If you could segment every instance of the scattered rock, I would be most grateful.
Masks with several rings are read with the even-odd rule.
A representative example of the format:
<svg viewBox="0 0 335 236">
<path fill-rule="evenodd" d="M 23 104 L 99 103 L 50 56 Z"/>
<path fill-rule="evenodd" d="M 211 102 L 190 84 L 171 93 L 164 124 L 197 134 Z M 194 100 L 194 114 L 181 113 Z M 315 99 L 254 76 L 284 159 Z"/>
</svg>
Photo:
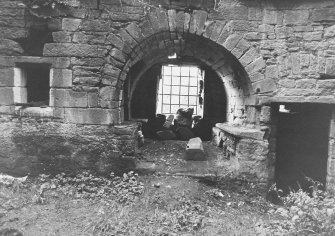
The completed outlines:
<svg viewBox="0 0 335 236">
<path fill-rule="evenodd" d="M 0 230 L 0 236 L 23 236 L 22 232 L 19 231 L 19 230 L 11 228 L 7 228 Z"/>
</svg>

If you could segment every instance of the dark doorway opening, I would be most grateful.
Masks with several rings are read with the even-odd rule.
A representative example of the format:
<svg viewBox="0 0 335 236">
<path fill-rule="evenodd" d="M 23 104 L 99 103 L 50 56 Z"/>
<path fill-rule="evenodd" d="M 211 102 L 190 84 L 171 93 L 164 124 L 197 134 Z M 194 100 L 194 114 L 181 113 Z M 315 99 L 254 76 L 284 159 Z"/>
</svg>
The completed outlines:
<svg viewBox="0 0 335 236">
<path fill-rule="evenodd" d="M 331 114 L 328 106 L 320 104 L 288 104 L 281 105 L 278 114 L 277 147 L 276 169 L 275 170 L 277 187 L 281 189 L 286 193 L 291 189 L 296 190 L 301 188 L 309 192 L 311 183 L 305 177 L 321 182 L 325 187 L 327 171 L 328 147 L 330 116 Z"/>
</svg>

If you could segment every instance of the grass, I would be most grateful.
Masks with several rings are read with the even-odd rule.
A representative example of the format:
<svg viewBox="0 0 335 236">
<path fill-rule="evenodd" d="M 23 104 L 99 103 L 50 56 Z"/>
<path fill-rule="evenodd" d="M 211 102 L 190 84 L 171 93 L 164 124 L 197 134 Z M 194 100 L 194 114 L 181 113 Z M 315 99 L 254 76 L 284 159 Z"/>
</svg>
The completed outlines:
<svg viewBox="0 0 335 236">
<path fill-rule="evenodd" d="M 26 235 L 149 235 L 277 235 L 289 234 L 294 235 L 306 235 L 315 234 L 333 235 L 332 226 L 334 217 L 334 205 L 331 198 L 308 198 L 301 192 L 287 196 L 284 200 L 285 206 L 275 206 L 266 201 L 258 193 L 254 185 L 245 181 L 237 181 L 228 183 L 221 179 L 219 183 L 202 181 L 178 176 L 138 176 L 132 172 L 119 177 L 113 175 L 106 177 L 99 177 L 86 172 L 76 176 L 59 175 L 52 178 L 44 175 L 34 179 L 29 179 L 24 183 L 20 184 L 0 185 L 0 233 L 10 229 L 19 231 Z M 300 211 L 293 207 L 302 204 L 306 205 L 306 198 L 311 206 L 304 209 L 304 217 L 300 214 L 300 220 L 292 221 L 292 217 Z M 315 205 L 318 210 L 317 214 L 313 215 Z M 324 224 L 320 225 L 319 216 Z"/>
</svg>

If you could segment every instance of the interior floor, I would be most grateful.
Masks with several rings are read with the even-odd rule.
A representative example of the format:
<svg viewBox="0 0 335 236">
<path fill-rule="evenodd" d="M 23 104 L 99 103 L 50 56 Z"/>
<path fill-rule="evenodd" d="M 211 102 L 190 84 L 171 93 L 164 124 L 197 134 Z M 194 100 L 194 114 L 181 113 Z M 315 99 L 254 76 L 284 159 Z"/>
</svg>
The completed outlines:
<svg viewBox="0 0 335 236">
<path fill-rule="evenodd" d="M 236 160 L 232 159 L 229 160 L 224 157 L 223 149 L 212 144 L 212 142 L 208 141 L 203 142 L 204 150 L 206 158 L 206 161 L 188 161 L 184 160 L 187 143 L 187 141 L 171 140 L 160 141 L 149 139 L 145 139 L 144 145 L 140 149 L 141 161 L 155 164 L 155 169 L 156 173 L 171 174 L 177 174 L 195 176 L 200 175 L 198 176 L 221 174 L 225 174 L 233 172 L 237 169 L 237 165 Z"/>
</svg>

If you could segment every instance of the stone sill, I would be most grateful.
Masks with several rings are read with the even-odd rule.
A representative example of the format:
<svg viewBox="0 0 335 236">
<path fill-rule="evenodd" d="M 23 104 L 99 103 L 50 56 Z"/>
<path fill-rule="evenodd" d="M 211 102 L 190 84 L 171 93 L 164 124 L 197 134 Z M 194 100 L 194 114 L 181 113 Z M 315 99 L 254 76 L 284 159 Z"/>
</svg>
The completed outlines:
<svg viewBox="0 0 335 236">
<path fill-rule="evenodd" d="M 50 107 L 29 107 L 15 106 L 15 114 L 17 115 L 24 116 L 41 117 L 53 117 L 54 115 L 54 109 Z"/>
<path fill-rule="evenodd" d="M 263 140 L 265 133 L 266 132 L 255 129 L 248 128 L 240 126 L 233 126 L 226 123 L 218 123 L 217 122 L 216 127 L 232 135 L 240 138 L 251 139 L 259 140 Z"/>
</svg>

